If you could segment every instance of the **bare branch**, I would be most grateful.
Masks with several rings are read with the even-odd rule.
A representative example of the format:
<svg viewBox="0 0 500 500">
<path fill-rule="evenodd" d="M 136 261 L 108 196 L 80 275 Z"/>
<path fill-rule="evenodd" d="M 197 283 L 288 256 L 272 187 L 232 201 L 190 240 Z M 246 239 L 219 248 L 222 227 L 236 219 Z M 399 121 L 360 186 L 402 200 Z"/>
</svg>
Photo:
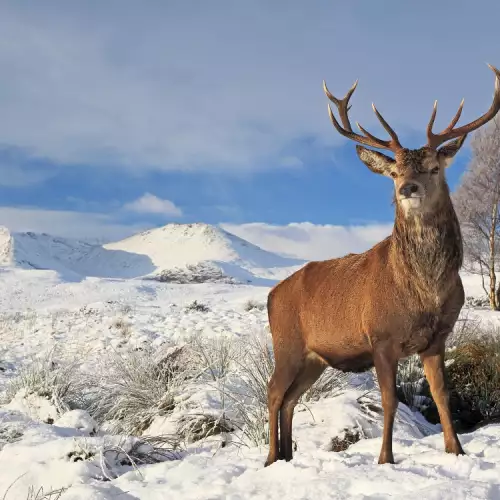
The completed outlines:
<svg viewBox="0 0 500 500">
<path fill-rule="evenodd" d="M 488 293 L 491 303 L 499 306 L 495 297 L 496 277 L 500 262 L 500 240 L 500 233 L 500 117 L 496 116 L 487 127 L 476 132 L 473 137 L 471 144 L 473 155 L 459 187 L 453 197 L 454 205 L 462 227 L 466 266 L 467 270 L 479 274 L 485 282 L 484 287 L 489 289 Z"/>
</svg>

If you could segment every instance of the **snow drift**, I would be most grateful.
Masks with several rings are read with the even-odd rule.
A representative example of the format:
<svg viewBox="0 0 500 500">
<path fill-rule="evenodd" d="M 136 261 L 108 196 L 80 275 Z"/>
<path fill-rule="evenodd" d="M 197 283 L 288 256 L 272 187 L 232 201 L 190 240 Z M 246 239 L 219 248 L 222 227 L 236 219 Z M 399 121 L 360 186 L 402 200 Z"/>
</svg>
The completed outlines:
<svg viewBox="0 0 500 500">
<path fill-rule="evenodd" d="M 303 261 L 283 257 L 264 250 L 218 227 L 200 223 L 196 224 L 171 224 L 135 235 L 124 240 L 103 245 L 92 244 L 84 241 L 54 237 L 46 234 L 24 233 L 11 233 L 7 228 L 0 228 L 0 266 L 27 269 L 52 270 L 58 272 L 63 278 L 72 279 L 85 276 L 126 279 L 135 278 L 153 279 L 166 282 L 183 283 L 215 282 L 269 284 L 285 277 L 302 265 Z"/>
</svg>

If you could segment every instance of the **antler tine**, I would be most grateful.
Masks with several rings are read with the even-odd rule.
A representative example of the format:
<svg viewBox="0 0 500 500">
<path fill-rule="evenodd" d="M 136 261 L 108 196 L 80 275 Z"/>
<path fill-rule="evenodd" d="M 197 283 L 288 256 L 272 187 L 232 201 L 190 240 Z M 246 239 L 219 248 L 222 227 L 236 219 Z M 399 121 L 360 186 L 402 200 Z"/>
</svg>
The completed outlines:
<svg viewBox="0 0 500 500">
<path fill-rule="evenodd" d="M 500 109 L 500 71 L 489 63 L 488 66 L 495 74 L 495 89 L 493 97 L 493 101 L 488 111 L 477 119 L 467 124 L 457 128 L 454 128 L 460 117 L 463 109 L 464 100 L 461 102 L 457 112 L 451 122 L 442 132 L 435 134 L 431 131 L 436 117 L 437 109 L 437 101 L 435 102 L 431 118 L 427 127 L 427 135 L 428 141 L 427 146 L 434 149 L 445 142 L 458 137 L 463 136 L 477 129 L 495 117 Z"/>
<path fill-rule="evenodd" d="M 402 148 L 401 143 L 400 145 L 399 139 L 396 133 L 390 126 L 388 123 L 379 112 L 373 103 L 372 104 L 372 108 L 376 115 L 379 121 L 380 121 L 384 128 L 389 134 L 390 135 L 395 146 Z"/>
<path fill-rule="evenodd" d="M 463 98 L 455 115 L 448 126 L 440 134 L 447 133 L 451 132 L 456 124 L 459 120 L 462 113 L 463 108 L 464 104 L 464 100 Z M 437 100 L 436 100 L 433 107 L 433 111 L 429 122 L 427 127 L 427 131 L 428 137 L 433 135 L 432 130 L 435 120 L 437 113 Z"/>
<path fill-rule="evenodd" d="M 459 120 L 462 113 L 463 108 L 464 104 L 464 99 L 462 99 L 456 114 L 448 126 L 445 130 L 447 131 L 451 131 L 455 125 L 456 125 Z"/>
<path fill-rule="evenodd" d="M 428 139 L 433 135 L 432 130 L 435 120 L 437 113 L 437 106 L 438 102 L 439 101 L 435 100 L 432 113 L 427 128 L 427 135 Z"/>
<path fill-rule="evenodd" d="M 377 146 L 377 147 L 391 150 L 391 141 L 388 141 L 382 140 L 378 138 L 365 129 L 357 122 L 356 123 L 358 129 L 370 139 L 380 145 Z"/>
<path fill-rule="evenodd" d="M 387 144 L 383 141 L 369 134 L 368 133 L 369 137 L 362 136 L 352 131 L 352 126 L 350 131 L 346 128 L 341 126 L 335 117 L 330 105 L 327 105 L 329 116 L 331 121 L 338 133 L 356 142 L 370 146 L 378 148 L 389 149 Z"/>
<path fill-rule="evenodd" d="M 327 96 L 336 106 L 339 112 L 340 117 L 342 122 L 343 128 L 350 132 L 353 132 L 348 116 L 348 112 L 350 109 L 349 101 L 357 86 L 359 80 L 356 80 L 352 86 L 348 91 L 343 99 L 339 99 L 334 96 L 328 89 L 324 80 L 323 81 L 323 87 L 324 91 Z"/>
<path fill-rule="evenodd" d="M 364 135 L 357 134 L 353 130 L 349 118 L 348 113 L 351 107 L 349 101 L 358 84 L 358 80 L 356 80 L 343 99 L 336 98 L 328 89 L 324 80 L 323 83 L 323 88 L 326 95 L 336 106 L 338 110 L 342 124 L 340 125 L 335 116 L 330 105 L 328 105 L 328 112 L 333 125 L 340 134 L 359 143 L 381 149 L 387 149 L 395 152 L 402 147 L 395 132 L 376 109 L 373 105 L 373 108 L 378 118 L 386 130 L 390 135 L 392 139 L 391 141 L 382 140 L 367 131 L 356 122 L 357 126 Z"/>
</svg>

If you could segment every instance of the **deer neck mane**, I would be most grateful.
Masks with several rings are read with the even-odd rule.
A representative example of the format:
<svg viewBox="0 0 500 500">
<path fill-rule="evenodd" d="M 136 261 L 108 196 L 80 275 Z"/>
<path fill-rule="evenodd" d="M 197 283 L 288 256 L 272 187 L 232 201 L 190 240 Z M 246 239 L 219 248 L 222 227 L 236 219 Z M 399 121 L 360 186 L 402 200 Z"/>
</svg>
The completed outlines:
<svg viewBox="0 0 500 500">
<path fill-rule="evenodd" d="M 391 240 L 391 255 L 396 274 L 403 285 L 410 286 L 416 290 L 423 300 L 427 302 L 426 298 L 436 300 L 449 285 L 455 282 L 454 277 L 458 272 L 462 264 L 463 250 L 460 227 L 448 191 L 437 208 L 433 213 L 422 214 L 406 217 L 400 207 L 396 203 L 396 218 Z"/>
</svg>

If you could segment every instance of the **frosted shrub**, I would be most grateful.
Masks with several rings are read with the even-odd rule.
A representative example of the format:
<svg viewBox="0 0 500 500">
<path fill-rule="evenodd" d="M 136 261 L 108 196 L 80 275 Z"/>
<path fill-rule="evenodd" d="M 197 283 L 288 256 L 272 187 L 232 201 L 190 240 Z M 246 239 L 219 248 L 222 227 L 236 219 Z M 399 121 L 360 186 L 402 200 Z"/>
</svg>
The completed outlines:
<svg viewBox="0 0 500 500">
<path fill-rule="evenodd" d="M 481 297 L 467 296 L 465 299 L 465 306 L 469 307 L 478 308 L 488 308 L 490 304 L 489 305 L 489 300 L 487 296 L 485 297 Z"/>
<path fill-rule="evenodd" d="M 30 487 L 26 500 L 59 500 L 64 492 L 66 491 L 66 488 L 56 489 L 58 490 L 53 490 L 45 492 L 43 487 L 37 489 L 34 487 Z"/>
<path fill-rule="evenodd" d="M 140 473 L 138 467 L 182 458 L 182 453 L 178 440 L 168 436 L 161 436 L 153 438 L 146 437 L 142 438 L 132 437 L 107 436 L 101 440 L 83 440 L 75 441 L 75 449 L 70 453 L 68 458 L 73 462 L 82 461 L 91 461 L 98 465 L 103 476 L 99 479 L 112 480 L 133 469 Z"/>
<path fill-rule="evenodd" d="M 238 342 L 238 353 L 234 360 L 240 382 L 237 386 L 231 385 L 225 386 L 223 390 L 228 406 L 231 410 L 231 421 L 242 433 L 246 442 L 258 446 L 268 443 L 268 383 L 274 371 L 275 366 L 270 334 L 266 331 Z M 323 397 L 332 397 L 342 394 L 349 385 L 349 374 L 329 368 L 303 397 L 302 401 L 314 401 Z"/>
<path fill-rule="evenodd" d="M 87 410 L 100 424 L 105 423 L 112 432 L 139 435 L 149 427 L 155 417 L 165 416 L 171 413 L 175 407 L 174 397 L 189 377 L 189 371 L 194 364 L 183 356 L 190 356 L 183 347 L 170 349 L 159 353 L 152 351 L 133 351 L 125 353 L 113 352 L 101 360 L 102 368 L 96 372 L 100 375 L 89 375 L 88 385 L 93 388 L 87 395 Z"/>
<path fill-rule="evenodd" d="M 223 335 L 207 338 L 197 334 L 189 340 L 189 346 L 192 351 L 195 362 L 205 371 L 214 382 L 225 377 L 229 372 L 232 364 L 237 354 L 237 347 L 233 338 L 227 335 Z"/>
<path fill-rule="evenodd" d="M 130 336 L 132 332 L 131 324 L 123 317 L 118 317 L 113 320 L 111 327 L 112 328 L 116 331 L 122 336 L 126 338 L 130 337 Z"/>
<path fill-rule="evenodd" d="M 1 422 L 0 425 L 0 452 L 5 444 L 13 443 L 19 441 L 23 436 L 23 432 L 22 427 L 15 423 Z"/>
<path fill-rule="evenodd" d="M 304 402 L 316 401 L 322 398 L 329 397 L 335 397 L 345 392 L 349 385 L 350 374 L 331 368 L 327 368 L 319 378 L 304 395 L 302 399 Z"/>
<path fill-rule="evenodd" d="M 235 430 L 231 423 L 226 417 L 224 413 L 217 415 L 206 413 L 189 413 L 181 417 L 177 422 L 177 436 L 181 439 L 189 443 L 195 442 L 206 438 L 212 436 L 229 433 Z"/>
<path fill-rule="evenodd" d="M 488 328 L 486 328 L 479 318 L 470 315 L 469 311 L 467 309 L 463 309 L 461 314 L 455 325 L 454 330 L 447 340 L 447 346 L 452 348 L 457 345 L 482 336 Z"/>
<path fill-rule="evenodd" d="M 196 299 L 185 307 L 186 312 L 192 311 L 201 312 L 209 312 L 210 309 L 207 305 L 197 301 Z"/>
<path fill-rule="evenodd" d="M 257 301 L 252 299 L 250 299 L 245 303 L 244 307 L 245 311 L 249 312 L 253 310 L 263 311 L 267 308 L 266 303 Z"/>
<path fill-rule="evenodd" d="M 27 495 L 25 498 L 27 500 L 60 500 L 63 494 L 68 488 L 63 488 L 52 490 L 45 491 L 43 487 L 38 488 L 32 485 L 28 488 Z M 9 492 L 16 482 L 17 478 L 5 491 L 1 497 L 2 500 L 9 500 L 10 498 L 14 499 L 15 497 L 9 495 Z"/>
<path fill-rule="evenodd" d="M 268 382 L 274 370 L 274 359 L 270 343 L 270 336 L 266 334 L 253 337 L 241 342 L 239 355 L 235 361 L 241 380 L 237 387 L 224 388 L 224 395 L 235 417 L 231 421 L 242 433 L 246 442 L 256 445 L 267 444 L 269 440 L 268 433 L 267 388 Z"/>
<path fill-rule="evenodd" d="M 399 362 L 396 379 L 396 383 L 398 399 L 412 409 L 421 411 L 431 400 L 427 397 L 428 391 L 428 385 L 426 381 L 422 363 L 418 355 L 413 355 Z"/>
<path fill-rule="evenodd" d="M 78 373 L 76 364 L 58 363 L 53 360 L 52 353 L 50 353 L 46 356 L 35 360 L 21 368 L 17 376 L 8 383 L 5 396 L 6 402 L 12 401 L 16 395 L 22 391 L 24 397 L 32 395 L 38 396 L 47 400 L 54 405 L 58 413 L 61 414 L 69 410 L 81 407 L 82 401 L 83 385 Z"/>
</svg>

